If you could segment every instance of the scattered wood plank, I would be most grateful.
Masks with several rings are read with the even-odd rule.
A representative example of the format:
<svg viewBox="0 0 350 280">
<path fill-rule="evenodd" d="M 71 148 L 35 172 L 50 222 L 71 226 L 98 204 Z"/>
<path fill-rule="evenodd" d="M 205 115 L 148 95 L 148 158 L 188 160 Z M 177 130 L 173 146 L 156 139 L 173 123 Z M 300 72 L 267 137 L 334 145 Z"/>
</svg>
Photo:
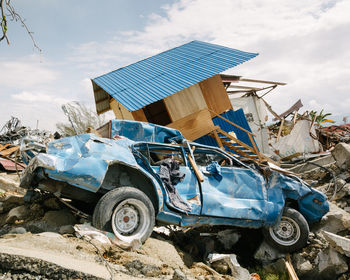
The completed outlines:
<svg viewBox="0 0 350 280">
<path fill-rule="evenodd" d="M 19 146 L 15 146 L 7 149 L 3 149 L 5 150 L 0 151 L 0 156 L 4 157 L 8 157 L 9 156 L 18 150 L 19 150 L 20 147 Z"/>
<path fill-rule="evenodd" d="M 290 256 L 289 254 L 286 254 L 286 258 L 285 263 L 290 279 L 291 280 L 299 280 L 299 279 L 294 269 L 291 261 Z"/>
<path fill-rule="evenodd" d="M 281 136 L 282 131 L 285 120 L 286 119 L 282 119 L 280 127 L 278 133 L 277 137 L 276 142 L 278 142 Z"/>
<path fill-rule="evenodd" d="M 195 174 L 200 182 L 203 182 L 204 180 L 203 174 L 201 172 L 193 159 L 191 155 L 190 156 L 189 154 L 188 159 L 193 169 Z"/>
</svg>

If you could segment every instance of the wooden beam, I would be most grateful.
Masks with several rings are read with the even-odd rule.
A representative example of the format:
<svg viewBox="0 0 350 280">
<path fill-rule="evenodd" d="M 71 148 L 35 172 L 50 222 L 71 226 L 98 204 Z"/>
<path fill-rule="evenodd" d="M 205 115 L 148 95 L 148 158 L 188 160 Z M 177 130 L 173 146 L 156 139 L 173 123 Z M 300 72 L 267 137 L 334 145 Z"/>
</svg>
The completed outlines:
<svg viewBox="0 0 350 280">
<path fill-rule="evenodd" d="M 282 119 L 280 127 L 278 133 L 277 137 L 276 142 L 278 142 L 281 136 L 282 131 L 285 120 L 286 119 Z"/>
<path fill-rule="evenodd" d="M 254 90 L 258 91 L 262 90 L 262 88 L 252 87 L 246 86 L 230 85 L 229 88 L 236 88 L 241 89 Z"/>
<path fill-rule="evenodd" d="M 254 150 L 256 155 L 258 156 L 260 162 L 262 159 L 260 153 L 253 138 L 249 133 L 248 135 L 250 140 L 253 147 L 253 151 Z"/>
<path fill-rule="evenodd" d="M 209 109 L 207 110 L 216 116 L 222 119 L 236 127 L 245 132 L 249 135 L 250 133 L 253 137 L 254 136 L 256 135 L 251 132 L 243 128 L 236 124 L 225 118 L 213 111 Z"/>
<path fill-rule="evenodd" d="M 1 151 L 5 149 L 9 146 L 10 146 L 10 144 L 6 144 L 4 145 L 0 144 L 0 151 Z"/>
<path fill-rule="evenodd" d="M 18 151 L 20 147 L 19 146 L 15 146 L 7 149 L 5 149 L 0 152 L 0 156 L 5 156 L 3 157 L 9 156 L 13 153 L 17 151 L 17 149 Z"/>
<path fill-rule="evenodd" d="M 188 158 L 188 159 L 193 169 L 195 174 L 200 182 L 203 182 L 204 180 L 204 178 L 198 167 L 195 162 L 191 155 L 189 153 Z"/>
<path fill-rule="evenodd" d="M 279 82 L 270 81 L 262 80 L 248 79 L 244 78 L 240 78 L 240 81 L 248 82 L 261 83 L 269 84 L 280 85 L 287 85 L 287 83 Z"/>
<path fill-rule="evenodd" d="M 299 279 L 294 269 L 291 261 L 290 256 L 289 254 L 286 254 L 286 258 L 285 263 L 290 279 L 291 280 L 299 280 Z"/>
<path fill-rule="evenodd" d="M 218 135 L 217 131 L 215 130 L 211 133 L 213 133 L 214 137 L 218 144 L 221 149 L 224 149 L 224 147 L 219 136 Z"/>
<path fill-rule="evenodd" d="M 247 149 L 251 149 L 253 152 L 252 148 L 253 147 L 251 147 L 245 143 L 239 140 L 233 136 L 226 132 L 220 129 L 218 129 L 218 132 L 222 134 L 226 137 L 234 141 L 240 145 Z"/>
<path fill-rule="evenodd" d="M 254 155 L 250 155 L 237 148 L 232 144 L 229 142 L 222 140 L 222 143 L 226 146 L 232 150 L 233 150 L 237 153 L 243 157 L 247 158 L 251 160 L 255 160 L 254 157 Z"/>
</svg>

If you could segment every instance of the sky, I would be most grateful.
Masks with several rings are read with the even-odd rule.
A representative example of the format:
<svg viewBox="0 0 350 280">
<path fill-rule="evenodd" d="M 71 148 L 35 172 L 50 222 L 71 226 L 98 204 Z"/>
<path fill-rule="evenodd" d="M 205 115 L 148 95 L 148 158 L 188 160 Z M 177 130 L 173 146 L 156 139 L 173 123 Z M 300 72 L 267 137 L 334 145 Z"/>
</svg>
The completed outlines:
<svg viewBox="0 0 350 280">
<path fill-rule="evenodd" d="M 311 110 L 330 112 L 334 120 L 340 120 L 344 116 L 350 115 L 350 0 L 264 0 L 123 0 L 79 0 L 12 0 L 13 6 L 25 20 L 42 52 L 35 49 L 25 29 L 17 22 L 10 22 L 8 30 L 10 45 L 0 41 L 0 129 L 11 116 L 18 117 L 24 125 L 34 128 L 39 120 L 39 128 L 54 131 L 56 122 L 68 122 L 61 109 L 61 105 L 75 100 L 95 110 L 92 86 L 90 79 L 150 56 L 193 40 L 200 40 L 250 52 L 260 53 L 258 57 L 225 72 L 247 78 L 278 81 L 287 83 L 267 95 L 266 99 L 277 113 L 282 113 L 300 98 L 305 106 L 300 111 Z"/>
</svg>

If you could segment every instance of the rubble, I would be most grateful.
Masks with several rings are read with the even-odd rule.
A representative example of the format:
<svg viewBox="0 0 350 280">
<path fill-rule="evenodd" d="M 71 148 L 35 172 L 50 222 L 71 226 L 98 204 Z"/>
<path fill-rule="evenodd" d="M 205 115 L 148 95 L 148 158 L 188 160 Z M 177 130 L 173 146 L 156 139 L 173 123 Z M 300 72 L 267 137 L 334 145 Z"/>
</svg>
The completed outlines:
<svg viewBox="0 0 350 280">
<path fill-rule="evenodd" d="M 330 244 L 330 245 L 340 253 L 348 257 L 350 257 L 350 239 L 331 233 L 332 232 L 323 231 L 323 234 L 325 238 Z"/>
<path fill-rule="evenodd" d="M 278 259 L 286 257 L 285 256 L 285 255 L 269 245 L 269 244 L 264 241 L 261 244 L 255 253 L 254 256 L 255 259 L 258 260 L 263 263 L 269 263 Z"/>
<path fill-rule="evenodd" d="M 250 274 L 248 270 L 240 266 L 237 260 L 237 256 L 234 254 L 211 254 L 207 257 L 209 262 L 215 270 L 222 274 L 228 274 L 230 273 L 234 278 L 244 280 L 249 280 L 250 278 Z"/>
<path fill-rule="evenodd" d="M 325 148 L 326 149 L 330 149 L 335 146 L 339 143 L 350 143 L 350 124 L 348 123 L 346 124 L 329 126 L 327 127 L 322 127 L 318 130 L 319 134 L 319 140 Z"/>
<path fill-rule="evenodd" d="M 335 279 L 340 275 L 348 271 L 348 266 L 345 258 L 332 248 L 328 248 L 328 249 L 319 252 L 317 256 L 318 260 L 318 264 L 317 268 L 318 268 L 317 274 L 319 279 Z"/>
<path fill-rule="evenodd" d="M 45 143 L 50 136 L 50 132 L 43 130 L 35 129 L 31 129 L 22 125 L 21 121 L 15 117 L 11 117 L 11 119 L 7 121 L 4 125 L 0 130 L 0 144 L 5 145 L 12 145 L 17 148 L 13 148 L 14 150 L 18 149 L 22 139 L 27 138 L 35 139 L 35 141 L 41 143 Z"/>
<path fill-rule="evenodd" d="M 345 143 L 338 143 L 332 151 L 332 154 L 336 161 L 338 167 L 344 170 L 345 170 L 350 167 L 350 145 Z"/>
</svg>

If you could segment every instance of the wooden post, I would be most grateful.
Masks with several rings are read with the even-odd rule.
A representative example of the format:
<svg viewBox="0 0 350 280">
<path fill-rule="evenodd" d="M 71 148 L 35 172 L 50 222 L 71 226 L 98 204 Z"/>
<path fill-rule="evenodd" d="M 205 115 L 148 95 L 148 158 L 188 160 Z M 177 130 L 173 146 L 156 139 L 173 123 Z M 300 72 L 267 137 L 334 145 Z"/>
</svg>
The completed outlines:
<svg viewBox="0 0 350 280">
<path fill-rule="evenodd" d="M 277 137 L 276 142 L 278 142 L 281 136 L 282 131 L 285 120 L 284 117 L 281 122 L 281 123 L 278 133 Z"/>
<path fill-rule="evenodd" d="M 201 172 L 198 168 L 198 167 L 195 162 L 191 156 L 192 155 L 188 155 L 188 159 L 195 173 L 195 174 L 200 182 L 203 182 L 204 180 L 204 178 Z"/>
<path fill-rule="evenodd" d="M 263 160 L 262 159 L 259 151 L 253 138 L 251 134 L 248 134 L 250 140 L 253 147 L 255 153 L 258 157 L 259 161 Z"/>
<path fill-rule="evenodd" d="M 214 136 L 215 140 L 216 140 L 220 148 L 224 150 L 224 147 L 221 141 L 221 139 L 220 139 L 216 130 L 212 130 L 214 131 L 212 132 Z"/>
<path fill-rule="evenodd" d="M 288 254 L 286 254 L 286 258 L 285 263 L 290 279 L 291 280 L 299 280 L 299 279 L 295 271 L 291 262 L 290 255 Z"/>
</svg>

